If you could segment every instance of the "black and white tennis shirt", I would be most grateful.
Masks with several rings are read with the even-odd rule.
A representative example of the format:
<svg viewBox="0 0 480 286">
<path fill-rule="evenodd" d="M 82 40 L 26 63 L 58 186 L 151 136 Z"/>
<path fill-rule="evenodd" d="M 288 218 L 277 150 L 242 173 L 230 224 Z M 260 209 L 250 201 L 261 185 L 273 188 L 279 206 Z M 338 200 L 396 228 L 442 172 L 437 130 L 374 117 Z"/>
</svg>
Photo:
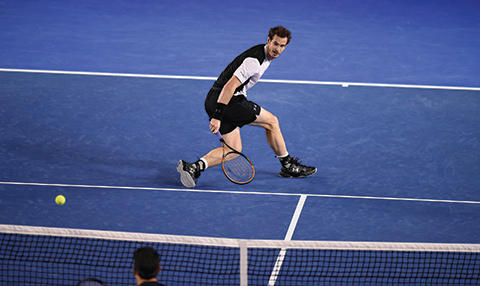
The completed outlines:
<svg viewBox="0 0 480 286">
<path fill-rule="evenodd" d="M 271 61 L 269 61 L 266 55 L 266 44 L 261 44 L 252 47 L 235 58 L 220 75 L 214 84 L 213 87 L 221 90 L 234 74 L 242 83 L 234 92 L 234 96 L 241 95 L 246 96 L 246 91 L 255 85 L 260 78 L 269 66 Z"/>
</svg>

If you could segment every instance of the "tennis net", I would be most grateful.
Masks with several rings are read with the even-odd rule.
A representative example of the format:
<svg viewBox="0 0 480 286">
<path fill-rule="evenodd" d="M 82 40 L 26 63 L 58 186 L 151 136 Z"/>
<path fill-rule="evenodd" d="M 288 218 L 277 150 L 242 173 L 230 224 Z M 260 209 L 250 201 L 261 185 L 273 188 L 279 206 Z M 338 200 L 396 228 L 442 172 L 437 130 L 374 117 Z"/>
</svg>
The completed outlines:
<svg viewBox="0 0 480 286">
<path fill-rule="evenodd" d="M 0 285 L 74 285 L 83 278 L 90 277 L 100 279 L 108 285 L 135 285 L 133 273 L 133 253 L 137 248 L 147 246 L 155 248 L 161 256 L 162 271 L 157 278 L 166 285 L 368 285 L 475 285 L 479 283 L 480 267 L 480 244 L 434 244 L 355 242 L 246 240 L 103 231 L 6 225 L 0 225 L 1 246 L 0 251 Z"/>
</svg>

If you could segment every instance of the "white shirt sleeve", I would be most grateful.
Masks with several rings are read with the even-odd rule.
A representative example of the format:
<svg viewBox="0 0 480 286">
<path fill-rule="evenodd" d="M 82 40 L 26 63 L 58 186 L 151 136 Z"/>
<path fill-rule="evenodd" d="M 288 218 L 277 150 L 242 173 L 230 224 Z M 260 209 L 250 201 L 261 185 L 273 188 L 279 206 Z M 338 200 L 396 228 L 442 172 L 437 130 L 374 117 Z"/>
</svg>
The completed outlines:
<svg viewBox="0 0 480 286">
<path fill-rule="evenodd" d="M 235 76 L 243 83 L 251 77 L 259 72 L 260 68 L 260 63 L 254 58 L 246 58 L 244 61 L 237 69 L 234 73 Z"/>
</svg>

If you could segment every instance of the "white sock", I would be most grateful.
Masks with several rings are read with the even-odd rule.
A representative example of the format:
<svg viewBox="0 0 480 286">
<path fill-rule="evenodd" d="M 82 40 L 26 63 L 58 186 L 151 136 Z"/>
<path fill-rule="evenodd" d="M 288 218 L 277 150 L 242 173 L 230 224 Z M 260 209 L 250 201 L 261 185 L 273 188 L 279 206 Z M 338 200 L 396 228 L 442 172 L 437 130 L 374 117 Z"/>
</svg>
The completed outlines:
<svg viewBox="0 0 480 286">
<path fill-rule="evenodd" d="M 203 157 L 199 159 L 204 163 L 205 169 L 204 167 L 204 172 L 208 167 L 208 163 L 205 158 L 204 159 Z"/>
<path fill-rule="evenodd" d="M 284 158 L 290 155 L 289 154 L 288 151 L 286 155 L 278 156 L 276 157 L 280 159 L 283 158 Z"/>
</svg>

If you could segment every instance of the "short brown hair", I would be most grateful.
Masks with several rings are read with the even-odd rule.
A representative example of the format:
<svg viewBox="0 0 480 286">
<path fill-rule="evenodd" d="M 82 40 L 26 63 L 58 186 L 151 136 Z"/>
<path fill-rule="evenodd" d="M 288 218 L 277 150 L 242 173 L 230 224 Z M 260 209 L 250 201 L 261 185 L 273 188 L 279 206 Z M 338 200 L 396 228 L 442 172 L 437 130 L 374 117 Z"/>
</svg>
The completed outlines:
<svg viewBox="0 0 480 286">
<path fill-rule="evenodd" d="M 282 26 L 278 26 L 273 28 L 272 27 L 269 31 L 269 35 L 267 36 L 271 39 L 273 39 L 274 35 L 276 35 L 281 38 L 287 38 L 287 44 L 290 42 L 291 38 L 291 32 L 287 29 Z"/>
</svg>

